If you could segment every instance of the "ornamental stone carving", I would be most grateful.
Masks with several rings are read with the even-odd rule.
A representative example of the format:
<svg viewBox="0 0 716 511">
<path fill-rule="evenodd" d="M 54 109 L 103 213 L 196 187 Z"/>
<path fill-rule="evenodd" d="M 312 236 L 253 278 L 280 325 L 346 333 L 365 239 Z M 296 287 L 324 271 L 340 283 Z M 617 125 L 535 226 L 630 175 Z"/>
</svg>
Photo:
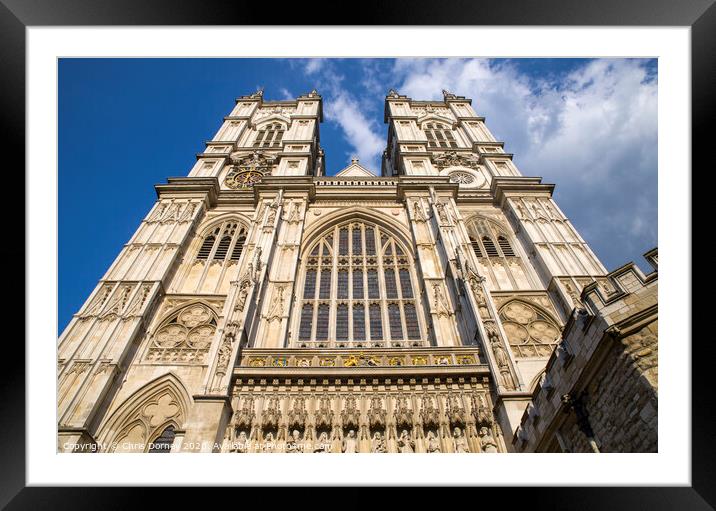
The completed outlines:
<svg viewBox="0 0 716 511">
<path fill-rule="evenodd" d="M 240 189 L 249 187 L 256 183 L 265 175 L 271 174 L 275 161 L 275 157 L 260 151 L 254 151 L 249 154 L 237 152 L 233 153 L 229 156 L 230 164 L 229 170 L 224 181 L 224 185 L 231 189 Z"/>
<path fill-rule="evenodd" d="M 511 300 L 500 309 L 500 318 L 515 356 L 519 358 L 530 357 L 542 357 L 549 356 L 561 337 L 561 328 L 543 310 L 521 300 Z"/>
<path fill-rule="evenodd" d="M 349 394 L 346 398 L 344 408 L 341 414 L 341 422 L 344 427 L 348 427 L 357 428 L 360 423 L 360 413 L 357 408 L 355 396 Z"/>
<path fill-rule="evenodd" d="M 214 313 L 205 305 L 198 303 L 184 308 L 177 313 L 171 315 L 155 333 L 151 339 L 146 358 L 147 362 L 167 362 L 183 364 L 203 363 L 213 339 L 216 329 L 216 321 Z"/>
<path fill-rule="evenodd" d="M 447 151 L 449 152 L 439 153 L 432 157 L 433 165 L 439 170 L 450 167 L 464 167 L 477 170 L 479 167 L 479 158 L 478 158 L 471 154 L 466 154 L 458 153 L 455 151 Z"/>
</svg>

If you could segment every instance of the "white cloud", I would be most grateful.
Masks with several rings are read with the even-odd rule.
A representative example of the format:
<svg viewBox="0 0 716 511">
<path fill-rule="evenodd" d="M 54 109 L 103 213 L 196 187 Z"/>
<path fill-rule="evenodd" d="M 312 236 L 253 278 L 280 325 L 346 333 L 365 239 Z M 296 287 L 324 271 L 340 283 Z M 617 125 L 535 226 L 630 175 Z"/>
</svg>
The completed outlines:
<svg viewBox="0 0 716 511">
<path fill-rule="evenodd" d="M 279 93 L 284 100 L 291 100 L 295 99 L 295 97 L 287 88 L 283 87 L 279 88 Z"/>
<path fill-rule="evenodd" d="M 367 116 L 367 110 L 365 106 L 365 95 L 358 95 L 344 87 L 345 77 L 337 71 L 335 64 L 324 59 L 309 59 L 306 63 L 304 69 L 306 74 L 311 76 L 319 91 L 323 95 L 325 117 L 328 122 L 334 123 L 342 130 L 344 139 L 353 150 L 344 155 L 346 166 L 352 157 L 357 156 L 363 165 L 379 174 L 382 151 L 385 147 L 385 141 L 376 119 Z"/>
<path fill-rule="evenodd" d="M 357 102 L 351 95 L 343 91 L 339 91 L 337 96 L 332 99 L 327 99 L 325 109 L 326 118 L 330 121 L 336 122 L 343 130 L 346 140 L 352 147 L 363 165 L 376 171 L 380 170 L 380 158 L 385 147 L 385 141 L 375 126 L 375 121 L 367 118 Z M 353 157 L 352 153 L 346 155 L 346 159 Z"/>
<path fill-rule="evenodd" d="M 555 199 L 609 269 L 622 264 L 628 259 L 639 260 L 642 253 L 657 243 L 657 83 L 641 60 L 611 59 L 595 60 L 575 66 L 571 71 L 540 76 L 524 72 L 515 61 L 492 61 L 484 59 L 398 59 L 392 65 L 365 58 L 342 67 L 333 59 L 309 59 L 298 64 L 323 95 L 327 126 L 337 126 L 352 152 L 344 155 L 346 163 L 355 152 L 367 167 L 379 172 L 381 155 L 386 143 L 380 108 L 390 84 L 398 84 L 398 91 L 415 99 L 442 99 L 442 89 L 471 98 L 478 115 L 485 116 L 488 127 L 497 139 L 505 142 L 505 150 L 515 154 L 515 161 L 524 176 L 543 176 L 545 182 L 556 184 Z M 348 81 L 343 72 L 352 72 Z"/>
<path fill-rule="evenodd" d="M 643 61 L 615 59 L 590 61 L 560 78 L 531 79 L 510 61 L 497 63 L 479 59 L 421 60 L 398 60 L 393 71 L 403 79 L 398 91 L 416 99 L 439 99 L 443 88 L 471 98 L 478 115 L 485 115 L 488 127 L 498 139 L 504 141 L 506 152 L 515 152 L 515 161 L 524 175 L 544 176 L 546 182 L 557 183 L 555 199 L 609 268 L 622 264 L 626 258 L 637 259 L 642 253 L 656 244 L 657 216 L 656 146 L 657 142 L 657 82 L 649 76 Z"/>
<path fill-rule="evenodd" d="M 307 75 L 312 75 L 320 71 L 324 64 L 326 59 L 315 58 L 313 59 L 308 59 L 306 62 L 305 68 L 304 70 Z"/>
</svg>

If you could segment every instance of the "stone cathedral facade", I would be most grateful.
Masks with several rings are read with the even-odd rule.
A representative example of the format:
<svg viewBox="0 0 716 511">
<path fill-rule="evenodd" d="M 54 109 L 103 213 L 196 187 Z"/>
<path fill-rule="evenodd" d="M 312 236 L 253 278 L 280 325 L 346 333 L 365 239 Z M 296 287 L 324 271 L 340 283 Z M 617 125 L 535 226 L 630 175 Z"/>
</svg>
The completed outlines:
<svg viewBox="0 0 716 511">
<path fill-rule="evenodd" d="M 371 172 L 356 160 L 334 176 L 327 176 L 320 141 L 322 98 L 315 90 L 292 101 L 267 101 L 261 92 L 239 98 L 186 177 L 173 177 L 156 186 L 158 200 L 61 336 L 58 345 L 58 450 L 113 452 L 505 452 L 525 450 L 526 412 L 536 390 L 544 387 L 545 371 L 575 310 L 583 310 L 582 289 L 605 295 L 616 292 L 614 280 L 552 199 L 553 185 L 522 175 L 467 98 L 443 91 L 443 101 L 417 101 L 391 90 L 384 103 L 388 137 L 380 171 Z"/>
</svg>

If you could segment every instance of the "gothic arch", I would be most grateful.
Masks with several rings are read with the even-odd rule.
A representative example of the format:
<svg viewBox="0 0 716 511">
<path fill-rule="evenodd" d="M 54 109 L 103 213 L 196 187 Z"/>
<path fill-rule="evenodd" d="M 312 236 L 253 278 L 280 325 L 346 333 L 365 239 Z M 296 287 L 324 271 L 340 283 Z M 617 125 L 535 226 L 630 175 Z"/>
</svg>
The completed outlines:
<svg viewBox="0 0 716 511">
<path fill-rule="evenodd" d="M 451 119 L 443 117 L 433 113 L 430 113 L 421 118 L 417 121 L 419 129 L 423 129 L 424 124 L 429 122 L 441 125 L 446 129 L 455 129 L 457 123 Z"/>
<path fill-rule="evenodd" d="M 104 452 L 146 452 L 150 445 L 169 425 L 181 430 L 187 417 L 192 401 L 184 385 L 178 377 L 172 373 L 168 373 L 139 388 L 123 402 L 111 415 L 101 428 L 97 438 Z"/>
<path fill-rule="evenodd" d="M 251 221 L 242 214 L 231 212 L 227 212 L 203 221 L 197 230 L 200 234 L 196 237 L 203 239 L 212 232 L 215 228 L 228 221 L 235 220 L 247 232 L 248 232 Z"/>
<path fill-rule="evenodd" d="M 347 222 L 363 220 L 369 223 L 373 223 L 388 231 L 396 237 L 400 242 L 402 246 L 411 256 L 415 256 L 411 240 L 412 238 L 407 225 L 401 223 L 383 212 L 372 210 L 359 206 L 353 206 L 349 208 L 339 210 L 328 214 L 323 218 L 305 229 L 303 238 L 302 249 L 302 253 L 308 250 L 323 233 L 335 225 Z"/>
<path fill-rule="evenodd" d="M 481 214 L 475 213 L 467 218 L 466 223 L 468 230 L 471 235 L 477 234 L 481 235 L 485 234 L 485 228 L 479 224 L 482 222 L 486 222 L 489 227 L 492 227 L 491 231 L 495 238 L 495 239 L 500 235 L 505 236 L 512 244 L 516 241 L 511 229 L 507 228 L 503 223 L 497 220 Z"/>
<path fill-rule="evenodd" d="M 182 271 L 178 273 L 171 288 L 171 293 L 184 294 L 222 294 L 227 291 L 231 279 L 235 277 L 233 269 L 237 267 L 249 234 L 249 223 L 241 216 L 234 213 L 227 213 L 203 222 L 193 240 L 186 250 Z"/>
<path fill-rule="evenodd" d="M 531 381 L 528 388 L 530 393 L 533 393 L 536 387 L 542 380 L 545 377 L 546 373 L 546 368 L 543 368 L 543 369 L 539 371 Z"/>
<path fill-rule="evenodd" d="M 415 260 L 402 228 L 396 226 L 392 219 L 387 221 L 374 213 L 370 214 L 357 208 L 330 216 L 311 229 L 303 243 L 300 274 L 297 283 L 298 304 L 294 311 L 292 345 L 299 347 L 327 347 L 333 345 L 340 348 L 423 346 L 425 340 L 426 325 L 420 305 L 421 288 L 415 270 Z"/>
<path fill-rule="evenodd" d="M 214 337 L 218 323 L 219 315 L 213 307 L 207 302 L 199 299 L 195 299 L 166 311 L 161 319 L 151 331 L 144 361 L 168 363 L 204 363 Z"/>
<path fill-rule="evenodd" d="M 261 129 L 267 124 L 275 122 L 281 124 L 284 130 L 288 130 L 291 123 L 291 120 L 287 117 L 283 115 L 279 114 L 272 114 L 268 116 L 259 120 L 250 127 L 257 131 Z"/>
<path fill-rule="evenodd" d="M 498 313 L 513 353 L 518 358 L 543 357 L 549 356 L 561 337 L 561 328 L 558 321 L 545 309 L 533 303 L 515 297 L 501 306 Z"/>
</svg>

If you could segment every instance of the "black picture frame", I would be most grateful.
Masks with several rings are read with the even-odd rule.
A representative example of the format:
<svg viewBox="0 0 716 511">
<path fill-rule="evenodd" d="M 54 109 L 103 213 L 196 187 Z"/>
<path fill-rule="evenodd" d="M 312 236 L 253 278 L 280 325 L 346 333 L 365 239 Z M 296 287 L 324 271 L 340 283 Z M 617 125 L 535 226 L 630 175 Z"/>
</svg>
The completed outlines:
<svg viewBox="0 0 716 511">
<path fill-rule="evenodd" d="M 691 27 L 692 113 L 692 144 L 693 168 L 711 168 L 709 126 L 713 122 L 716 75 L 716 7 L 713 0 L 604 0 L 597 2 L 576 2 L 572 0 L 543 0 L 538 2 L 500 1 L 443 1 L 438 3 L 415 0 L 409 3 L 368 1 L 338 21 L 320 19 L 321 13 L 336 12 L 335 3 L 317 2 L 272 10 L 270 20 L 271 25 L 293 24 L 414 25 L 471 25 L 678 26 Z M 258 2 L 184 0 L 180 3 L 168 0 L 0 0 L 0 60 L 3 72 L 0 89 L 3 154 L 16 157 L 15 168 L 25 168 L 25 29 L 30 26 L 145 25 L 239 25 L 267 23 L 266 4 Z M 710 369 L 714 355 L 713 343 L 709 336 L 699 339 L 693 334 L 692 353 L 692 487 L 618 487 L 491 489 L 483 488 L 472 505 L 487 504 L 486 492 L 509 492 L 509 506 L 527 505 L 552 509 L 712 509 L 716 502 L 716 460 Z M 25 353 L 21 345 L 6 338 L 6 356 L 0 388 L 4 413 L 0 426 L 0 436 L 4 441 L 1 464 L 0 503 L 10 509 L 38 508 L 69 509 L 127 508 L 136 504 L 140 489 L 109 488 L 25 487 Z M 17 242 L 11 254 L 8 248 L 0 252 L 17 263 L 21 244 Z M 184 492 L 162 493 L 165 507 Z M 664 339 L 688 346 L 692 334 L 685 329 L 683 339 Z M 5 282 L 9 289 L 24 289 L 16 273 L 17 283 Z M 564 470 L 569 470 L 569 461 L 566 457 Z M 17 239 L 24 239 L 24 232 L 19 232 Z"/>
</svg>

